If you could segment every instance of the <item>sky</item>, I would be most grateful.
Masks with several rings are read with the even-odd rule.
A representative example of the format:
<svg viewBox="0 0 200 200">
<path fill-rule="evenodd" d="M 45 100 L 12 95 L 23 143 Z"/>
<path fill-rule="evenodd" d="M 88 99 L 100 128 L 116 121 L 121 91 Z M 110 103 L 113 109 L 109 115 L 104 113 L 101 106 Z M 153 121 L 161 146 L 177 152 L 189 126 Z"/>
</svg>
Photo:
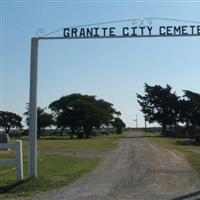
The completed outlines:
<svg viewBox="0 0 200 200">
<path fill-rule="evenodd" d="M 163 86 L 169 84 L 178 95 L 182 95 L 182 90 L 185 89 L 200 93 L 199 74 L 200 76 L 200 37 L 180 37 L 177 38 L 110 39 L 90 40 L 51 40 L 39 41 L 38 78 L 38 106 L 42 107 L 46 107 L 53 101 L 58 99 L 64 95 L 68 95 L 72 93 L 79 93 L 91 95 L 96 95 L 98 99 L 103 99 L 112 103 L 116 109 L 122 113 L 121 117 L 129 127 L 135 127 L 135 120 L 137 114 L 139 127 L 144 126 L 143 115 L 137 102 L 136 93 L 144 94 L 144 82 L 152 85 L 159 84 Z M 30 53 L 31 37 L 36 37 L 37 30 L 41 28 L 47 33 L 64 27 L 126 19 L 161 18 L 169 18 L 200 22 L 200 1 L 82 1 L 17 1 L 1 0 L 1 24 L 0 85 L 0 110 L 9 111 L 22 115 L 25 111 L 26 104 L 29 100 L 30 64 Z M 166 22 L 161 20 L 152 22 L 163 26 Z M 62 31 L 55 34 L 62 34 Z"/>
</svg>

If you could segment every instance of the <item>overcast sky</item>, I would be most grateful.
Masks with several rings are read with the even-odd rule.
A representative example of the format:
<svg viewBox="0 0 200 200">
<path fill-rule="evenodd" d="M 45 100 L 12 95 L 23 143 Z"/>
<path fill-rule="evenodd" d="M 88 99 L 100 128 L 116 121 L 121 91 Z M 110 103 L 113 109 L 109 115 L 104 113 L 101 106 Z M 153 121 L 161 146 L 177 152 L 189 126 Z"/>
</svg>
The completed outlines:
<svg viewBox="0 0 200 200">
<path fill-rule="evenodd" d="M 39 50 L 38 105 L 42 107 L 48 106 L 52 101 L 57 99 L 64 95 L 75 93 L 94 95 L 98 98 L 102 98 L 114 104 L 114 107 L 122 113 L 122 118 L 128 126 L 135 126 L 134 120 L 137 113 L 140 127 L 144 125 L 143 117 L 136 99 L 136 93 L 143 94 L 145 82 L 151 85 L 160 84 L 164 86 L 167 84 L 171 85 L 178 95 L 182 95 L 182 89 L 192 90 L 200 93 L 200 37 L 180 37 L 178 38 L 162 38 L 128 39 L 86 40 L 68 40 L 40 41 Z M 0 109 L 15 112 L 21 115 L 24 113 L 26 105 L 29 99 L 30 49 L 30 38 L 36 36 L 36 33 L 39 28 L 44 28 L 46 33 L 65 27 L 116 20 L 131 19 L 141 19 L 150 17 L 182 19 L 192 21 L 200 21 L 200 2 L 190 1 L 142 1 L 138 2 L 130 1 L 92 1 L 79 1 L 74 2 L 64 1 L 17 1 L 1 0 L 1 7 L 1 83 L 1 100 Z M 161 25 L 165 25 L 166 21 L 156 21 L 152 24 Z M 62 31 L 57 33 L 62 35 Z M 173 25 L 174 22 L 169 22 Z"/>
</svg>

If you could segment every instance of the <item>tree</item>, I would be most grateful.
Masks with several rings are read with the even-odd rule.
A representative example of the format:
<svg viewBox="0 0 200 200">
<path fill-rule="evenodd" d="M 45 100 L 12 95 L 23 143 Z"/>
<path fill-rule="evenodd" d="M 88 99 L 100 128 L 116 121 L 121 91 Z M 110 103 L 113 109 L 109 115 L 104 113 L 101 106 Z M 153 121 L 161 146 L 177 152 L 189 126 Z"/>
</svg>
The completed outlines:
<svg viewBox="0 0 200 200">
<path fill-rule="evenodd" d="M 168 84 L 165 88 L 160 86 L 161 85 L 150 86 L 147 84 L 145 84 L 145 95 L 143 96 L 139 94 L 137 94 L 138 102 L 139 103 L 141 107 L 141 111 L 143 112 L 145 116 L 145 120 L 151 123 L 157 122 L 158 123 L 162 126 L 162 134 L 165 134 L 167 126 L 177 125 L 176 124 L 178 120 L 178 101 L 179 97 L 174 93 L 171 92 L 171 88 Z"/>
<path fill-rule="evenodd" d="M 180 120 L 181 122 L 186 124 L 186 126 L 190 133 L 191 135 L 192 130 L 194 130 L 199 127 L 200 127 L 200 94 L 188 90 L 184 90 L 184 97 L 180 102 Z"/>
<path fill-rule="evenodd" d="M 40 136 L 42 129 L 43 129 L 50 126 L 55 124 L 55 120 L 54 122 L 52 115 L 46 112 L 45 113 L 45 109 L 43 109 L 39 107 L 38 107 L 37 111 L 38 117 L 37 124 L 38 122 L 38 130 L 39 136 Z"/>
<path fill-rule="evenodd" d="M 112 126 L 116 129 L 116 133 L 119 134 L 121 134 L 122 133 L 122 129 L 126 127 L 125 123 L 118 117 L 116 117 L 112 123 Z"/>
<path fill-rule="evenodd" d="M 179 122 L 180 122 L 185 125 L 187 129 L 191 129 L 190 128 L 192 125 L 192 121 L 193 105 L 191 101 L 186 99 L 180 99 L 179 102 Z"/>
<path fill-rule="evenodd" d="M 61 98 L 53 102 L 49 105 L 49 107 L 53 112 L 55 116 L 56 120 L 57 126 L 63 129 L 68 128 L 70 128 L 72 134 L 76 135 L 80 138 L 84 137 L 90 137 L 92 133 L 92 129 L 95 127 L 100 127 L 101 124 L 108 124 L 114 119 L 115 115 L 120 115 L 120 112 L 118 112 L 114 109 L 112 104 L 101 99 L 97 100 L 95 96 L 84 95 L 80 94 L 72 94 L 70 95 L 61 97 Z"/>
<path fill-rule="evenodd" d="M 55 122 L 52 115 L 46 112 L 45 113 L 45 108 L 42 108 L 38 107 L 37 110 L 37 132 L 38 134 L 37 135 L 39 139 L 42 131 L 42 129 L 43 129 L 50 126 L 55 124 Z M 29 117 L 28 112 L 29 114 L 29 105 L 27 105 L 26 109 L 28 110 L 23 114 L 27 116 L 26 121 L 26 122 L 29 127 Z"/>
<path fill-rule="evenodd" d="M 1 111 L 0 112 L 0 127 L 4 129 L 7 134 L 9 133 L 11 128 L 22 128 L 22 123 L 21 125 L 22 117 L 20 117 L 20 116 L 16 114 L 11 112 Z"/>
</svg>

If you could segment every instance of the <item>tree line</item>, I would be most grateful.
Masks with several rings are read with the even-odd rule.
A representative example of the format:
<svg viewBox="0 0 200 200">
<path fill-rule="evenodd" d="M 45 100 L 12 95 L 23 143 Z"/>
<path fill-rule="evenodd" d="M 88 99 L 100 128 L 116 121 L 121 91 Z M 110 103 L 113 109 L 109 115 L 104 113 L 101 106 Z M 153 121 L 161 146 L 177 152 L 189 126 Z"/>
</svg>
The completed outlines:
<svg viewBox="0 0 200 200">
<path fill-rule="evenodd" d="M 62 132 L 67 131 L 71 137 L 75 136 L 78 138 L 89 138 L 93 134 L 93 129 L 99 129 L 103 126 L 105 127 L 112 126 L 119 135 L 125 126 L 125 124 L 120 118 L 121 113 L 114 108 L 112 103 L 106 101 L 102 99 L 97 99 L 96 96 L 84 95 L 75 93 L 65 96 L 63 96 L 57 100 L 52 102 L 48 107 L 51 111 L 51 113 L 46 112 L 46 108 L 42 108 L 38 107 L 37 112 L 38 137 L 40 137 L 42 130 L 48 127 L 53 126 L 57 128 Z M 0 111 L 0 127 L 4 129 L 6 133 L 9 133 L 11 128 L 22 128 L 22 117 L 12 112 Z M 27 110 L 24 114 L 26 117 L 26 122 L 29 126 L 29 105 L 27 105 L 26 110 Z"/>
<path fill-rule="evenodd" d="M 153 123 L 156 122 L 162 126 L 162 134 L 166 136 L 169 132 L 173 134 L 173 128 L 177 126 L 184 127 L 187 133 L 191 136 L 198 135 L 200 126 L 200 94 L 194 92 L 189 90 L 183 90 L 183 96 L 178 96 L 175 91 L 173 93 L 171 85 L 166 85 L 166 87 L 161 87 L 163 86 L 157 85 L 151 86 L 145 83 L 144 90 L 144 95 L 138 94 L 137 95 L 138 102 L 141 107 L 141 111 L 143 112 L 145 120 L 149 123 Z"/>
</svg>

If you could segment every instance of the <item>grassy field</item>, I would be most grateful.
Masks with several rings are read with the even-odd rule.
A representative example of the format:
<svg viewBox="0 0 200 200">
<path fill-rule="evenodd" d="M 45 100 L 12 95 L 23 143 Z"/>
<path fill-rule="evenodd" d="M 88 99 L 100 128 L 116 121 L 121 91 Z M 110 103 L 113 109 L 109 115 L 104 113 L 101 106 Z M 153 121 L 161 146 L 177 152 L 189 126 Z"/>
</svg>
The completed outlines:
<svg viewBox="0 0 200 200">
<path fill-rule="evenodd" d="M 93 152 L 105 152 L 113 149 L 117 147 L 122 136 L 114 135 L 110 136 L 100 136 L 90 139 L 72 139 L 59 137 L 41 138 L 38 142 L 38 160 L 39 174 L 38 178 L 30 180 L 27 179 L 28 175 L 28 143 L 27 138 L 23 138 L 23 150 L 24 164 L 25 180 L 22 182 L 17 184 L 15 181 L 16 177 L 16 173 L 15 168 L 9 167 L 0 167 L 0 200 L 9 199 L 14 199 L 26 196 L 43 191 L 45 191 L 65 186 L 82 176 L 96 167 L 100 162 L 102 158 L 86 158 L 65 156 L 66 153 Z M 193 140 L 187 139 L 168 138 L 160 137 L 156 134 L 144 134 L 149 140 L 169 149 L 183 153 L 194 168 L 200 173 L 200 144 L 195 144 Z M 15 156 L 13 152 L 0 151 L 0 159 L 5 158 L 12 158 Z M 138 135 L 144 135 L 143 133 Z M 14 140 L 10 141 L 14 143 Z"/>
<path fill-rule="evenodd" d="M 23 182 L 16 184 L 15 180 L 16 178 L 16 173 L 15 168 L 9 167 L 0 167 L 0 199 L 14 199 L 18 197 L 27 196 L 31 195 L 31 194 L 56 188 L 67 185 L 93 169 L 100 163 L 101 159 L 99 158 L 85 158 L 64 156 L 63 154 L 69 152 L 103 152 L 111 150 L 117 147 L 119 143 L 120 139 L 117 135 L 110 136 L 98 136 L 94 138 L 90 139 L 81 139 L 57 138 L 43 138 L 38 141 L 38 162 L 39 174 L 38 178 L 30 180 L 27 179 L 28 175 L 28 143 L 27 138 L 23 138 L 23 151 L 24 165 L 25 179 Z M 15 156 L 13 152 L 0 151 L 0 159 L 5 158 L 12 158 Z M 14 143 L 14 140 L 10 141 Z"/>
<path fill-rule="evenodd" d="M 166 138 L 157 136 L 153 137 L 152 135 L 152 137 L 148 137 L 149 140 L 158 144 L 164 147 L 174 151 L 181 152 L 187 159 L 195 170 L 200 173 L 200 144 L 195 143 L 194 140 L 190 139 L 171 138 Z"/>
</svg>

